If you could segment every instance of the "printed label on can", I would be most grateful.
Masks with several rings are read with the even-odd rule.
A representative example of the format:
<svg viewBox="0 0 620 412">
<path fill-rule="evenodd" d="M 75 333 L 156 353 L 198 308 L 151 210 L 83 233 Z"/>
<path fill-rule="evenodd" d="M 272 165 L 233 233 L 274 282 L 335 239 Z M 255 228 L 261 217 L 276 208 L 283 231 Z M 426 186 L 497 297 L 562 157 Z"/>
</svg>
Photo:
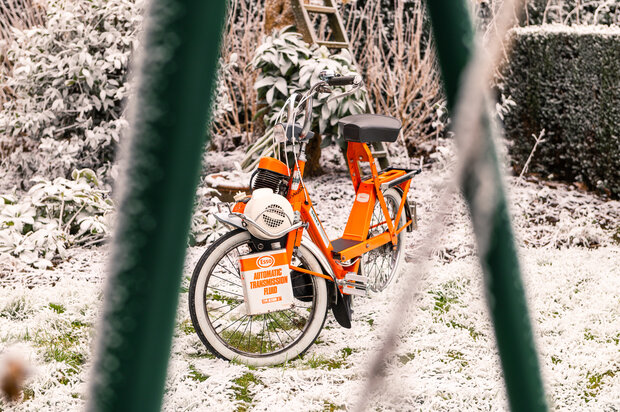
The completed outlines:
<svg viewBox="0 0 620 412">
<path fill-rule="evenodd" d="M 294 296 L 290 278 L 290 270 L 288 264 L 286 249 L 277 250 L 247 255 L 239 257 L 246 310 L 248 315 L 257 315 L 292 308 Z"/>
</svg>

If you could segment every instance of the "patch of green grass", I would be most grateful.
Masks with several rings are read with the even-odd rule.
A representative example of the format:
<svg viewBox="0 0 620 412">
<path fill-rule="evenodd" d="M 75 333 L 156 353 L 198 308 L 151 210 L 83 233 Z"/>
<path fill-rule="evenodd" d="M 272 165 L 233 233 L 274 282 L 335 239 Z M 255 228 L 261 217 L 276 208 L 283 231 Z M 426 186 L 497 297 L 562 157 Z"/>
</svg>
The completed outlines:
<svg viewBox="0 0 620 412">
<path fill-rule="evenodd" d="M 27 342 L 32 340 L 32 336 L 31 336 L 28 328 L 26 328 L 25 333 L 21 334 L 22 333 L 18 334 L 7 333 L 1 336 L 0 337 L 0 342 L 2 343 L 19 342 Z"/>
<path fill-rule="evenodd" d="M 572 291 L 576 294 L 580 292 L 580 287 L 587 281 L 584 279 L 580 279 L 575 285 L 574 291 Z"/>
<path fill-rule="evenodd" d="M 372 327 L 374 323 L 374 319 L 371 318 L 367 320 L 367 323 L 370 324 L 368 325 Z"/>
<path fill-rule="evenodd" d="M 303 330 L 306 324 L 307 319 L 300 317 L 295 312 L 288 310 L 284 311 L 274 312 L 265 315 L 268 323 L 272 329 L 276 328 L 279 330 Z M 263 321 L 259 317 L 255 317 L 254 322 L 258 321 L 256 320 Z"/>
<path fill-rule="evenodd" d="M 459 301 L 456 296 L 449 295 L 441 291 L 429 291 L 428 293 L 432 295 L 434 300 L 434 305 L 433 309 L 442 313 L 446 313 L 450 309 L 451 305 Z"/>
<path fill-rule="evenodd" d="M 66 364 L 69 367 L 60 372 L 62 376 L 58 379 L 61 384 L 66 384 L 69 382 L 67 377 L 78 373 L 85 362 L 85 356 L 77 348 L 80 342 L 80 338 L 74 329 L 55 336 L 37 334 L 34 340 L 37 346 L 43 349 L 43 358 L 45 362 L 50 362 L 54 361 Z"/>
<path fill-rule="evenodd" d="M 595 340 L 595 337 L 587 328 L 584 334 L 584 339 L 587 340 Z"/>
<path fill-rule="evenodd" d="M 243 330 L 233 331 L 226 330 L 221 333 L 223 339 L 230 345 L 242 351 L 249 353 L 260 353 L 277 349 L 275 348 L 273 340 L 266 339 L 262 332 L 255 334 L 245 333 L 248 332 Z"/>
<path fill-rule="evenodd" d="M 75 321 L 71 321 L 71 327 L 74 329 L 78 329 L 92 327 L 92 324 L 88 322 L 84 322 L 80 320 L 73 320 Z"/>
<path fill-rule="evenodd" d="M 0 317 L 2 317 L 11 320 L 22 320 L 26 319 L 30 311 L 27 304 L 25 297 L 18 297 L 6 304 L 0 311 Z"/>
<path fill-rule="evenodd" d="M 198 359 L 216 359 L 215 355 L 214 355 L 209 351 L 208 350 L 203 353 L 192 353 L 185 355 L 189 358 Z"/>
<path fill-rule="evenodd" d="M 22 391 L 23 395 L 23 400 L 24 402 L 30 400 L 30 399 L 34 399 L 35 393 L 32 387 L 24 387 Z"/>
<path fill-rule="evenodd" d="M 202 373 L 196 369 L 194 365 L 190 364 L 189 367 L 190 372 L 188 373 L 189 378 L 195 381 L 202 382 L 206 381 L 210 376 Z"/>
<path fill-rule="evenodd" d="M 551 362 L 554 364 L 558 364 L 562 362 L 562 360 L 560 358 L 553 355 L 551 357 Z"/>
<path fill-rule="evenodd" d="M 542 259 L 540 259 L 537 261 L 537 265 L 540 266 L 552 266 L 552 263 L 553 262 Z"/>
<path fill-rule="evenodd" d="M 345 359 L 341 358 L 331 359 L 320 356 L 313 355 L 308 358 L 304 358 L 304 362 L 312 369 L 325 369 L 329 370 L 338 369 L 342 368 L 345 364 Z"/>
<path fill-rule="evenodd" d="M 450 361 L 457 361 L 460 365 L 462 367 L 466 367 L 469 363 L 470 362 L 466 361 L 463 353 L 459 351 L 454 350 L 450 350 L 447 352 L 447 356 Z"/>
<path fill-rule="evenodd" d="M 180 293 L 188 293 L 189 290 L 189 286 L 191 279 L 189 276 L 185 276 L 181 284 L 180 289 Z"/>
<path fill-rule="evenodd" d="M 405 365 L 406 364 L 415 358 L 415 353 L 407 353 L 403 355 L 399 355 L 398 358 L 401 364 Z"/>
<path fill-rule="evenodd" d="M 59 314 L 61 314 L 65 312 L 66 310 L 66 308 L 61 304 L 52 303 L 50 302 L 48 306 L 55 312 Z"/>
<path fill-rule="evenodd" d="M 323 406 L 322 411 L 325 412 L 331 412 L 339 410 L 345 410 L 345 409 L 344 405 L 337 405 L 325 400 L 323 403 Z"/>
<path fill-rule="evenodd" d="M 248 372 L 240 377 L 233 380 L 234 386 L 232 387 L 234 395 L 234 399 L 243 403 L 237 407 L 237 412 L 246 411 L 250 407 L 253 400 L 253 396 L 249 388 L 251 384 L 259 385 L 263 385 L 263 382 L 251 372 Z"/>
<path fill-rule="evenodd" d="M 466 326 L 455 321 L 452 320 L 447 323 L 447 325 L 453 328 L 463 329 L 468 331 L 473 340 L 477 340 L 478 337 L 482 335 L 482 334 L 476 331 L 473 326 Z"/>
<path fill-rule="evenodd" d="M 179 330 L 185 334 L 186 335 L 192 335 L 196 333 L 195 329 L 190 319 L 184 319 L 178 326 Z"/>
<path fill-rule="evenodd" d="M 252 317 L 251 324 L 246 320 L 235 329 L 223 330 L 221 334 L 222 338 L 230 345 L 242 351 L 250 353 L 262 353 L 281 349 L 283 343 L 285 346 L 298 336 L 298 331 L 303 330 L 305 325 L 306 319 L 297 317 L 295 313 L 291 311 L 280 311 Z M 250 333 L 250 328 L 254 330 L 254 333 Z M 318 341 L 314 343 L 322 343 Z"/>
<path fill-rule="evenodd" d="M 301 357 L 304 361 L 310 368 L 315 369 L 328 369 L 326 370 L 340 369 L 347 366 L 346 359 L 353 353 L 357 351 L 349 347 L 346 347 L 340 350 L 340 356 L 336 358 L 327 358 L 323 356 L 319 356 L 313 355 L 309 357 Z"/>
<path fill-rule="evenodd" d="M 224 303 L 231 306 L 236 306 L 240 303 L 244 303 L 239 299 L 238 298 L 234 297 L 225 296 L 217 292 L 211 292 L 206 295 L 206 299 L 207 301 L 211 300 L 219 302 Z"/>
<path fill-rule="evenodd" d="M 83 354 L 79 352 L 72 350 L 63 342 L 53 342 L 46 349 L 44 353 L 44 357 L 45 361 L 49 362 L 52 360 L 59 362 L 65 363 L 75 370 L 76 373 L 79 367 L 85 363 L 85 359 Z"/>
<path fill-rule="evenodd" d="M 603 381 L 605 377 L 613 378 L 620 370 L 620 369 L 616 370 L 617 371 L 608 370 L 602 373 L 594 374 L 588 373 L 586 377 L 588 381 L 586 388 L 584 392 L 584 401 L 588 402 L 597 396 L 601 388 Z"/>
</svg>

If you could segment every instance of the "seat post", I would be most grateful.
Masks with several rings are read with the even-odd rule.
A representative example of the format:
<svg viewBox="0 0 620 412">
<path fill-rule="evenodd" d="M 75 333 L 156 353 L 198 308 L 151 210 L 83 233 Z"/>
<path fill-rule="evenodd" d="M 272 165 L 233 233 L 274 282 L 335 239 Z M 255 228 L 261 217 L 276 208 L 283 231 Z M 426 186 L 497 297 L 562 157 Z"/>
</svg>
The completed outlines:
<svg viewBox="0 0 620 412">
<path fill-rule="evenodd" d="M 347 160 L 351 178 L 354 188 L 357 190 L 362 181 L 362 173 L 359 164 L 361 162 L 367 162 L 369 163 L 372 176 L 375 180 L 377 177 L 377 170 L 374 158 L 370 149 L 366 143 L 362 143 L 349 141 L 347 148 Z"/>
</svg>

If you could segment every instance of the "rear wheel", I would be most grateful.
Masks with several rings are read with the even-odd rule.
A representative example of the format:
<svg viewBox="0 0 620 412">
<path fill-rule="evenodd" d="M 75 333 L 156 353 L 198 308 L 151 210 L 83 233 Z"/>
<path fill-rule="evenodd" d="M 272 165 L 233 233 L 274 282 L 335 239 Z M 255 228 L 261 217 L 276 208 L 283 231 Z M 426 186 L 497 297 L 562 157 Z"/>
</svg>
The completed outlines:
<svg viewBox="0 0 620 412">
<path fill-rule="evenodd" d="M 216 356 L 230 360 L 236 360 L 249 365 L 260 366 L 279 364 L 296 357 L 306 351 L 320 333 L 326 317 L 328 303 L 327 288 L 324 279 L 292 271 L 291 276 L 295 306 L 291 309 L 259 315 L 247 315 L 245 307 L 238 260 L 240 256 L 256 252 L 252 243 L 250 234 L 243 230 L 236 230 L 221 237 L 204 253 L 196 266 L 191 280 L 189 294 L 189 306 L 192 322 L 202 342 Z M 293 265 L 321 273 L 321 266 L 307 249 L 300 247 L 301 257 L 293 257 Z"/>
<path fill-rule="evenodd" d="M 377 292 L 384 290 L 399 270 L 402 262 L 405 237 L 405 229 L 399 233 L 396 247 L 390 242 L 382 246 L 362 255 L 362 275 L 369 278 L 367 287 L 372 291 Z M 384 216 L 379 200 L 377 198 L 372 215 L 368 237 L 372 237 L 380 234 L 388 230 L 387 222 Z M 391 219 L 395 219 L 401 200 L 401 195 L 396 189 L 390 188 L 383 193 Z M 399 224 L 395 222 L 397 228 L 403 226 L 406 222 L 405 210 L 402 210 Z"/>
</svg>

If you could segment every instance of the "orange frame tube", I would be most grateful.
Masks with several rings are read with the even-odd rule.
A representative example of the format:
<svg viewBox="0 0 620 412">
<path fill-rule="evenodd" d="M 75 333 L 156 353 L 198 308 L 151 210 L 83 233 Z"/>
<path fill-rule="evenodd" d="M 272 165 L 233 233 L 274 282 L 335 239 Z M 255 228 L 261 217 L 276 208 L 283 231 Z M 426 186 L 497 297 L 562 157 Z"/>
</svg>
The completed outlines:
<svg viewBox="0 0 620 412">
<path fill-rule="evenodd" d="M 356 245 L 339 252 L 340 256 L 340 261 L 333 258 L 333 247 L 315 211 L 302 179 L 306 161 L 299 160 L 295 166 L 289 184 L 289 189 L 287 198 L 293 207 L 293 211 L 299 211 L 303 221 L 307 223 L 307 230 L 310 237 L 327 259 L 337 279 L 343 279 L 347 272 L 358 272 L 360 260 L 344 266 L 343 262 L 352 260 L 371 250 L 375 249 L 390 242 L 395 246 L 398 241 L 397 235 L 413 222 L 410 220 L 401 227 L 397 228 L 395 222 L 399 222 L 403 211 L 411 181 L 409 180 L 399 185 L 404 192 L 394 221 L 390 217 L 386 202 L 379 186 L 406 174 L 405 170 L 390 170 L 379 175 L 372 153 L 365 143 L 348 142 L 347 157 L 351 179 L 356 192 L 356 197 L 342 238 L 359 241 Z M 376 200 L 379 201 L 388 229 L 380 235 L 367 239 L 370 223 Z M 287 242 L 287 253 L 290 259 L 295 248 L 299 247 L 304 228 L 301 228 L 289 234 Z M 369 162 L 372 177 L 363 179 L 358 162 Z M 290 265 L 291 269 L 328 279 L 332 277 Z"/>
</svg>

